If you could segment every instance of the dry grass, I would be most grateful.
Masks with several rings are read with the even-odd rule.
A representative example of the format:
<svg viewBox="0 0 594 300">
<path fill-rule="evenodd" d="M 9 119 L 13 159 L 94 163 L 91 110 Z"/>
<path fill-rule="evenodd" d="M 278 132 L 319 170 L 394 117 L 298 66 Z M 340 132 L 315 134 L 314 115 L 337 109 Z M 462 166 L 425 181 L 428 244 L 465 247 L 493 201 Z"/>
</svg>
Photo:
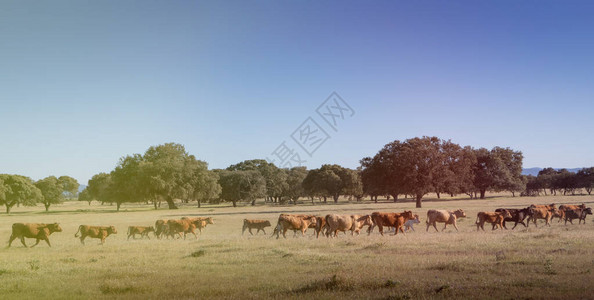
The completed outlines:
<svg viewBox="0 0 594 300">
<path fill-rule="evenodd" d="M 113 207 L 71 202 L 54 208 L 54 212 L 44 213 L 42 208 L 19 208 L 11 215 L 0 215 L 0 239 L 5 243 L 10 235 L 11 224 L 15 222 L 60 222 L 64 231 L 51 236 L 52 248 L 40 243 L 36 248 L 26 249 L 16 240 L 11 248 L 0 248 L 0 293 L 3 299 L 46 298 L 78 299 L 97 298 L 231 298 L 252 299 L 265 298 L 300 299 L 304 297 L 328 299 L 353 298 L 378 299 L 473 298 L 591 298 L 591 291 L 594 286 L 594 226 L 591 215 L 585 225 L 563 225 L 554 221 L 551 227 L 544 226 L 525 228 L 521 225 L 514 230 L 477 232 L 474 223 L 478 210 L 493 210 L 498 207 L 522 207 L 532 203 L 584 203 L 594 207 L 594 196 L 560 197 L 537 198 L 499 197 L 482 200 L 463 201 L 449 198 L 424 202 L 424 209 L 414 209 L 414 203 L 350 203 L 318 205 L 240 207 L 207 206 L 202 208 L 184 207 L 179 210 L 152 210 L 147 206 L 126 206 L 118 214 Z M 423 218 L 415 233 L 381 236 L 377 233 L 355 237 L 343 234 L 334 239 L 321 238 L 317 240 L 308 232 L 306 237 L 276 239 L 261 234 L 256 236 L 241 235 L 242 218 L 268 219 L 273 223 L 280 212 L 304 212 L 322 215 L 331 212 L 360 214 L 375 211 L 399 211 L 411 209 Z M 208 226 L 198 240 L 189 237 L 185 240 L 126 240 L 127 225 L 151 225 L 158 218 L 177 218 L 188 215 L 214 216 L 215 224 Z M 445 232 L 425 231 L 424 216 L 427 210 L 432 208 L 464 209 L 469 217 L 459 221 L 460 233 L 449 227 Z M 79 224 L 102 225 L 115 225 L 120 233 L 109 237 L 102 247 L 97 240 L 88 240 L 85 247 L 73 236 Z M 27 239 L 29 246 L 35 241 Z"/>
</svg>

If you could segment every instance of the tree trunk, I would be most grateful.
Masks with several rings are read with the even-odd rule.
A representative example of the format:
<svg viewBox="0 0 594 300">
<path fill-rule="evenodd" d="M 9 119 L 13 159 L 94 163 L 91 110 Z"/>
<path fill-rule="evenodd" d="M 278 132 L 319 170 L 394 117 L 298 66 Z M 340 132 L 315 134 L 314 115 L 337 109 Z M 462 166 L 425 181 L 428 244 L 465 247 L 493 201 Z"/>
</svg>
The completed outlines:
<svg viewBox="0 0 594 300">
<path fill-rule="evenodd" d="M 155 200 L 153 201 L 154 209 L 157 210 L 157 201 Z"/>
<path fill-rule="evenodd" d="M 339 195 L 333 195 L 333 199 L 336 204 L 338 201 Z"/>
<path fill-rule="evenodd" d="M 121 204 L 123 204 L 121 202 L 117 202 L 116 204 L 117 208 L 118 213 L 119 212 Z"/>
<path fill-rule="evenodd" d="M 6 206 L 6 213 L 9 214 L 11 209 L 11 206 L 7 205 Z"/>
<path fill-rule="evenodd" d="M 376 194 L 376 196 L 372 196 L 372 200 L 373 199 L 376 204 L 378 200 L 377 201 L 378 197 Z"/>
<path fill-rule="evenodd" d="M 423 195 L 421 194 L 417 194 L 416 197 L 416 208 L 421 208 L 422 206 L 422 200 L 421 202 Z"/>
<path fill-rule="evenodd" d="M 386 200 L 389 201 L 390 199 L 390 195 L 388 195 L 390 194 L 386 195 Z"/>
<path fill-rule="evenodd" d="M 327 203 L 327 196 L 323 196 L 324 202 L 325 203 Z"/>
<path fill-rule="evenodd" d="M 201 200 L 199 200 L 201 199 L 197 200 L 198 206 L 199 209 L 201 206 Z"/>
<path fill-rule="evenodd" d="M 510 191 L 512 192 L 512 197 L 515 197 L 515 192 L 514 191 Z"/>
<path fill-rule="evenodd" d="M 46 204 L 44 204 L 46 212 L 50 211 L 49 210 L 50 204 L 48 203 Z"/>
<path fill-rule="evenodd" d="M 392 196 L 394 200 L 393 201 L 395 204 L 397 202 L 398 198 L 398 194 L 393 194 Z"/>
<path fill-rule="evenodd" d="M 592 188 L 586 188 L 586 190 L 589 196 L 590 195 L 591 195 Z"/>
<path fill-rule="evenodd" d="M 237 207 L 237 203 L 236 205 L 237 201 L 232 201 L 233 205 L 233 207 Z"/>
<path fill-rule="evenodd" d="M 172 198 L 171 197 L 167 197 L 166 200 L 169 209 L 178 209 L 178 208 L 175 204 Z"/>
<path fill-rule="evenodd" d="M 256 199 L 254 199 L 253 201 L 252 199 L 251 206 L 255 206 Z"/>
<path fill-rule="evenodd" d="M 486 189 L 481 189 L 480 192 L 480 199 L 484 199 L 485 197 Z"/>
<path fill-rule="evenodd" d="M 440 193 L 439 192 L 435 193 L 437 194 L 437 198 L 440 199 Z"/>
</svg>

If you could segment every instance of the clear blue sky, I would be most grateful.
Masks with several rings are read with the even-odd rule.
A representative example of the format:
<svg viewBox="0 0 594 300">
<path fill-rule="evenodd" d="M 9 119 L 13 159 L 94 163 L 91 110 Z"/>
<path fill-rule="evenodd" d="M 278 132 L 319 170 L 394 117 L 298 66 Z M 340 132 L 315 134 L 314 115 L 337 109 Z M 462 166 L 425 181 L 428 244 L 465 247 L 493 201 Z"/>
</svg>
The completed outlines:
<svg viewBox="0 0 594 300">
<path fill-rule="evenodd" d="M 0 173 L 22 174 L 37 179 L 52 175 L 71 175 L 84 184 L 95 173 L 112 171 L 121 156 L 143 152 L 150 146 L 175 141 L 215 169 L 245 160 L 266 157 L 284 141 L 299 151 L 289 135 L 310 116 L 331 136 L 311 157 L 301 153 L 311 169 L 329 162 L 355 168 L 362 157 L 373 155 L 388 142 L 424 135 L 436 136 L 474 147 L 506 146 L 524 152 L 524 166 L 582 167 L 594 165 L 594 17 L 594 2 L 588 1 L 334 1 L 19 1 L 0 2 Z M 340 121 L 338 131 L 332 131 L 314 111 L 334 90 L 355 110 L 355 115 Z"/>
</svg>

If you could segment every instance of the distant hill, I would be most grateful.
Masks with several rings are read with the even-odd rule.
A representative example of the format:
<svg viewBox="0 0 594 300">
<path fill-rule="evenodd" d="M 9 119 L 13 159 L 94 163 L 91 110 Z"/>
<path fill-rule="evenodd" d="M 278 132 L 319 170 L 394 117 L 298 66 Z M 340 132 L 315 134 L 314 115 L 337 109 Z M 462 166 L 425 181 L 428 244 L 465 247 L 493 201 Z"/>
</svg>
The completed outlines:
<svg viewBox="0 0 594 300">
<path fill-rule="evenodd" d="M 522 175 L 530 175 L 537 176 L 539 172 L 540 171 L 544 169 L 539 167 L 535 167 L 533 168 L 526 168 L 522 169 Z M 571 172 L 577 172 L 583 168 L 568 168 L 567 170 Z M 558 170 L 563 169 L 561 168 L 555 168 L 553 169 Z"/>
</svg>

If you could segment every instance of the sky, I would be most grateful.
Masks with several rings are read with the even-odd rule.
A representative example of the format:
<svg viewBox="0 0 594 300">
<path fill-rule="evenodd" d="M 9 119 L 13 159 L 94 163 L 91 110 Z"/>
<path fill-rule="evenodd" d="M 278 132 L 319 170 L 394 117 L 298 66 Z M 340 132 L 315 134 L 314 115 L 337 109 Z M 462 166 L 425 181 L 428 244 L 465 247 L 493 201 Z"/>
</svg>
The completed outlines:
<svg viewBox="0 0 594 300">
<path fill-rule="evenodd" d="M 594 2 L 590 1 L 126 1 L 17 1 L 0 1 L 0 173 L 26 175 L 36 180 L 49 176 L 71 175 L 84 185 L 95 174 L 113 170 L 121 156 L 144 152 L 151 146 L 172 142 L 183 144 L 189 153 L 219 169 L 249 159 L 265 158 L 300 162 L 313 169 L 329 162 L 356 169 L 361 158 L 374 155 L 387 143 L 419 136 L 435 136 L 474 148 L 501 146 L 523 151 L 525 167 L 588 167 L 594 165 L 594 117 Z"/>
</svg>

